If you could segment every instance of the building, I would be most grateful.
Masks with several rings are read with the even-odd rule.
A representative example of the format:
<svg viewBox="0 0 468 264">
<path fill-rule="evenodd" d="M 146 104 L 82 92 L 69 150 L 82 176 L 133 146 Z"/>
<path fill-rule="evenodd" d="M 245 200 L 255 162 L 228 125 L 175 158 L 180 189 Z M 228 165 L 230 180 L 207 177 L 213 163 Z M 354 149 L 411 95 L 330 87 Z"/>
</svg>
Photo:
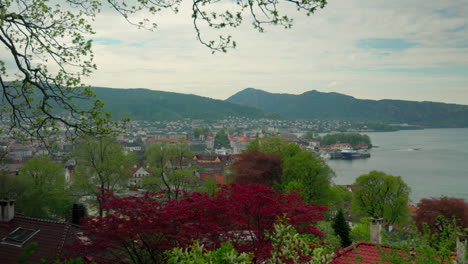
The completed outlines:
<svg viewBox="0 0 468 264">
<path fill-rule="evenodd" d="M 332 263 L 333 264 L 353 264 L 357 263 L 364 264 L 374 264 L 379 263 L 386 264 L 395 263 L 395 261 L 404 261 L 404 263 L 421 263 L 419 262 L 415 262 L 418 257 L 416 252 L 411 248 L 407 250 L 386 245 L 361 241 L 343 249 L 337 251 Z M 451 259 L 444 263 L 450 264 L 454 263 L 461 264 L 465 262 L 456 260 L 456 253 L 451 253 Z"/>
<path fill-rule="evenodd" d="M 135 165 L 132 170 L 128 181 L 128 185 L 131 186 L 137 187 L 141 187 L 143 183 L 143 179 L 146 177 L 149 177 L 151 174 L 151 172 L 148 166 L 144 167 L 145 166 L 139 166 Z"/>
<path fill-rule="evenodd" d="M 17 263 L 19 257 L 24 251 L 27 246 L 34 242 L 38 243 L 37 244 L 27 263 L 40 263 L 41 259 L 50 261 L 62 255 L 64 249 L 64 245 L 70 242 L 70 240 L 79 230 L 77 226 L 70 223 L 47 220 L 29 217 L 15 213 L 15 203 L 11 200 L 0 200 L 0 262 L 3 264 Z"/>
</svg>

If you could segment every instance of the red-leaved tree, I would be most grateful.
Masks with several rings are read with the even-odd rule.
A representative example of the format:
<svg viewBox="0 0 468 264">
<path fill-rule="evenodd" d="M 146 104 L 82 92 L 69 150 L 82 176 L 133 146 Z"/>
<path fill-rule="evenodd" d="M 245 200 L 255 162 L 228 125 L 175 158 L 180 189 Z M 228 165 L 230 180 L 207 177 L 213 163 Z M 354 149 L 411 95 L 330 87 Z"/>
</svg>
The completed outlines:
<svg viewBox="0 0 468 264">
<path fill-rule="evenodd" d="M 197 240 L 208 249 L 218 248 L 222 241 L 230 241 L 240 252 L 253 252 L 257 257 L 264 258 L 268 256 L 271 248 L 271 243 L 265 234 L 272 231 L 274 223 L 280 219 L 295 227 L 300 232 L 307 232 L 321 237 L 321 233 L 314 225 L 323 218 L 323 212 L 328 208 L 303 203 L 300 197 L 294 194 L 286 194 L 258 184 L 240 185 L 232 184 L 222 186 L 220 191 L 212 195 L 204 193 L 195 193 L 187 194 L 183 199 L 166 201 L 160 194 L 147 194 L 143 197 L 130 197 L 120 198 L 110 193 L 106 193 L 103 198 L 105 209 L 111 212 L 109 216 L 87 218 L 83 226 L 85 241 L 73 245 L 70 251 L 76 252 L 80 255 L 92 256 L 97 263 L 160 263 L 164 261 L 164 256 L 163 252 L 176 246 L 185 247 Z"/>
<path fill-rule="evenodd" d="M 456 198 L 443 196 L 439 198 L 421 199 L 417 206 L 418 208 L 414 217 L 415 222 L 420 230 L 422 229 L 422 225 L 425 221 L 428 224 L 432 232 L 437 232 L 437 227 L 444 223 L 437 223 L 437 217 L 440 215 L 444 216 L 446 220 L 451 221 L 454 217 L 457 227 L 468 228 L 468 204 L 465 200 L 461 198 Z"/>
<path fill-rule="evenodd" d="M 229 176 L 233 179 L 233 182 L 242 184 L 257 183 L 269 187 L 273 187 L 275 183 L 279 183 L 282 172 L 282 163 L 280 154 L 274 153 L 264 153 L 257 150 L 254 150 L 249 152 L 245 152 L 239 155 L 239 159 L 234 162 L 231 167 L 235 172 Z"/>
</svg>

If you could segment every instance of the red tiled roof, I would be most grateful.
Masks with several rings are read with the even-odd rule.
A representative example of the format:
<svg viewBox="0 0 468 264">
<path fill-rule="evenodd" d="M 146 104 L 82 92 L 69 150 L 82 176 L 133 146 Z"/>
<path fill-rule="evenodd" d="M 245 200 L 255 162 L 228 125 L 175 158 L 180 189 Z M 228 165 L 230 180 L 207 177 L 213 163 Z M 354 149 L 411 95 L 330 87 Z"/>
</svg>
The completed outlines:
<svg viewBox="0 0 468 264">
<path fill-rule="evenodd" d="M 411 214 L 413 217 L 417 212 L 418 208 L 416 206 L 409 204 L 411 205 L 408 205 L 409 210 L 410 208 Z"/>
<path fill-rule="evenodd" d="M 24 252 L 24 247 L 32 242 L 37 242 L 38 246 L 34 249 L 34 253 L 29 258 L 29 263 L 39 263 L 41 259 L 49 260 L 62 253 L 63 247 L 68 236 L 76 228 L 72 224 L 65 222 L 60 222 L 42 219 L 27 217 L 22 215 L 16 214 L 12 220 L 8 222 L 0 222 L 0 240 L 8 236 L 12 232 L 19 227 L 37 230 L 40 230 L 34 235 L 21 247 L 0 243 L 0 261 L 2 264 L 17 263 L 18 257 Z"/>
<path fill-rule="evenodd" d="M 165 142 L 180 143 L 188 143 L 189 141 L 185 139 L 175 139 L 165 138 L 163 139 L 159 139 L 158 142 Z"/>
<path fill-rule="evenodd" d="M 207 173 L 200 173 L 200 178 L 203 182 L 204 181 L 209 178 L 215 178 L 217 184 L 222 184 L 223 182 L 223 178 L 221 174 L 219 173 L 215 173 L 211 174 Z"/>
<path fill-rule="evenodd" d="M 216 168 L 223 169 L 225 166 L 225 164 L 221 163 L 209 163 L 197 162 L 196 165 L 197 166 L 204 168 Z"/>
<path fill-rule="evenodd" d="M 239 136 L 240 141 L 243 142 L 248 142 L 250 139 L 247 137 L 243 136 Z"/>
<path fill-rule="evenodd" d="M 219 156 L 211 155 L 204 155 L 196 154 L 198 155 L 194 155 L 192 159 L 195 160 L 211 161 L 215 161 L 218 157 Z"/>
<path fill-rule="evenodd" d="M 333 260 L 331 264 L 352 264 L 356 263 L 367 264 L 373 264 L 377 263 L 386 264 L 391 264 L 391 261 L 384 261 L 381 257 L 381 252 L 390 252 L 401 253 L 403 257 L 413 258 L 412 252 L 411 254 L 401 249 L 385 245 L 378 244 L 361 241 L 357 243 L 343 249 L 335 251 L 336 255 Z M 455 258 L 456 254 L 452 253 L 450 258 Z"/>
<path fill-rule="evenodd" d="M 333 264 L 345 264 L 360 263 L 369 264 L 378 263 L 381 259 L 381 255 L 379 250 L 386 249 L 388 250 L 390 247 L 374 243 L 364 242 L 362 241 L 337 251 L 334 259 Z"/>
</svg>

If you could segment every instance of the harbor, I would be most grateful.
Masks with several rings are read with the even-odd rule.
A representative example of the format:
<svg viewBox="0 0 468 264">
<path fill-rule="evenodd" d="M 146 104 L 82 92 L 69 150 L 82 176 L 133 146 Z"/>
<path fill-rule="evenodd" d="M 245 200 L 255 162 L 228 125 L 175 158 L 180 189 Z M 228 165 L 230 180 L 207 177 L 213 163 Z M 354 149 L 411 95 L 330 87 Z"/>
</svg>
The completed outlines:
<svg viewBox="0 0 468 264">
<path fill-rule="evenodd" d="M 346 160 L 359 159 L 370 158 L 370 154 L 369 150 L 358 150 L 350 148 L 346 148 L 348 149 L 336 150 L 329 153 L 328 152 L 329 157 L 327 158 L 332 159 L 341 159 Z"/>
<path fill-rule="evenodd" d="M 360 144 L 353 147 L 349 144 L 346 143 L 342 144 L 338 143 L 320 148 L 320 155 L 325 159 L 339 159 L 343 160 L 364 159 L 371 157 L 370 150 L 370 146 L 366 144 Z"/>
</svg>

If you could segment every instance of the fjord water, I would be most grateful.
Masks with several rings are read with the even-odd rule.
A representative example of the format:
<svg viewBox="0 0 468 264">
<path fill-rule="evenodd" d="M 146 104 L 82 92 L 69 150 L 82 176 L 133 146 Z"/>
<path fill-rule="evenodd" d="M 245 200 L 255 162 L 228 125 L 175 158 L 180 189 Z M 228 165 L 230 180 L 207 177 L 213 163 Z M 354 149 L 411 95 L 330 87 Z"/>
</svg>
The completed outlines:
<svg viewBox="0 0 468 264">
<path fill-rule="evenodd" d="M 389 174 L 401 176 L 406 183 L 411 187 L 412 191 L 410 197 L 414 205 L 422 198 L 439 197 L 443 195 L 453 197 L 468 199 L 468 128 L 460 128 L 456 129 L 439 129 L 407 130 L 392 132 L 367 133 L 370 137 L 373 145 L 379 147 L 371 149 L 371 158 L 354 160 L 327 160 L 328 165 L 336 172 L 335 184 L 352 184 L 357 176 L 373 170 L 379 170 Z"/>
</svg>

